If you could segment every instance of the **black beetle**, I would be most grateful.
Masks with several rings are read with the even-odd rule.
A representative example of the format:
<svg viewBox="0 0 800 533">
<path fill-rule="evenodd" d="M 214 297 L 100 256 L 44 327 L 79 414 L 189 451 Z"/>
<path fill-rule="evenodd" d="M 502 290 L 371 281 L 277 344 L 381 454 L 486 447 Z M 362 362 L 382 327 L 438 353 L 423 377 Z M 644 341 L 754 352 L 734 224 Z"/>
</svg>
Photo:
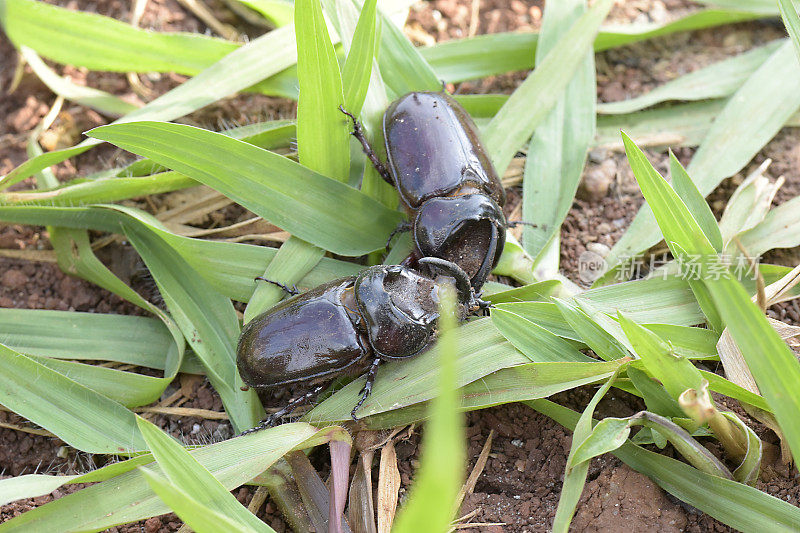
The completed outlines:
<svg viewBox="0 0 800 533">
<path fill-rule="evenodd" d="M 367 379 L 360 399 L 350 414 L 356 420 L 356 412 L 370 393 L 379 362 L 410 357 L 422 351 L 434 338 L 436 322 L 439 316 L 439 288 L 454 279 L 458 296 L 458 312 L 461 320 L 483 304 L 474 295 L 467 276 L 458 265 L 438 258 L 421 258 L 418 263 L 432 272 L 429 277 L 402 265 L 381 265 L 368 268 L 355 276 L 339 279 L 283 301 L 250 321 L 243 329 L 237 348 L 237 365 L 243 381 L 249 386 L 260 389 L 301 382 L 312 383 L 347 374 L 358 375 L 368 367 Z M 322 389 L 320 385 L 271 416 L 250 432 L 271 425 L 300 402 L 306 400 Z"/>
<path fill-rule="evenodd" d="M 385 180 L 396 187 L 413 221 L 410 225 L 400 226 L 398 230 L 412 230 L 416 247 L 416 257 L 437 257 L 457 263 L 468 275 L 475 290 L 479 291 L 502 253 L 507 225 L 502 210 L 505 200 L 505 192 L 477 134 L 477 128 L 469 115 L 450 95 L 443 92 L 412 92 L 393 102 L 383 116 L 383 128 L 388 164 L 384 165 L 366 140 L 361 126 L 353 115 L 341 108 L 353 121 L 355 129 L 352 133 L 361 143 L 370 160 Z"/>
</svg>

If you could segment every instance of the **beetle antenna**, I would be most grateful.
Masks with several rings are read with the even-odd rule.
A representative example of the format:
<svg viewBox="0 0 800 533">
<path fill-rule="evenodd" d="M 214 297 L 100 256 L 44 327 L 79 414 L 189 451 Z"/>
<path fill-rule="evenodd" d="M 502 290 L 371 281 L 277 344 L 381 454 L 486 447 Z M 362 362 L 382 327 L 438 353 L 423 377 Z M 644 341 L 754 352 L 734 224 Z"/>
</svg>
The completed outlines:
<svg viewBox="0 0 800 533">
<path fill-rule="evenodd" d="M 448 275 L 454 278 L 457 291 L 462 301 L 469 302 L 474 299 L 474 293 L 469 278 L 462 268 L 456 264 L 450 261 L 435 257 L 423 257 L 418 260 L 418 264 L 424 264 L 434 268 L 437 268 L 443 271 Z"/>
</svg>

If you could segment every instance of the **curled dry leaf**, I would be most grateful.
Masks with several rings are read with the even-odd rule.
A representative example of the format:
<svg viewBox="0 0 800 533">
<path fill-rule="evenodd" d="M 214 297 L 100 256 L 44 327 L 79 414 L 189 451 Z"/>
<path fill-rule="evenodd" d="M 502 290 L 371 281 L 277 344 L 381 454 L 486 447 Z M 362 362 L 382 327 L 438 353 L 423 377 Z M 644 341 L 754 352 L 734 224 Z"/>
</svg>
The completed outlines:
<svg viewBox="0 0 800 533">
<path fill-rule="evenodd" d="M 378 533 L 390 533 L 395 516 L 398 500 L 400 484 L 400 475 L 397 463 L 397 457 L 394 442 L 390 439 L 381 450 L 381 454 L 379 471 L 378 502 Z"/>
</svg>

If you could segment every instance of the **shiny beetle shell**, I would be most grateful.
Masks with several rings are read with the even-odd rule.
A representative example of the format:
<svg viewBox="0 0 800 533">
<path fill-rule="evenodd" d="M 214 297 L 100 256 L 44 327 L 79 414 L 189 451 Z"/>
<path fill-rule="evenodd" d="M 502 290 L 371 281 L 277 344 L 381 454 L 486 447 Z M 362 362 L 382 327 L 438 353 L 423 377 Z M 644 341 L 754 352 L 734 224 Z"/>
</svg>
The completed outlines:
<svg viewBox="0 0 800 533">
<path fill-rule="evenodd" d="M 451 96 L 444 92 L 412 92 L 393 102 L 384 114 L 383 125 L 388 161 L 398 190 L 404 202 L 412 209 L 416 209 L 428 198 L 446 195 L 465 185 L 472 185 L 480 191 L 488 195 L 501 207 L 505 202 L 505 192 L 478 136 L 475 124 L 466 112 Z"/>
<path fill-rule="evenodd" d="M 505 240 L 506 222 L 502 210 L 505 200 L 505 191 L 478 137 L 476 126 L 464 109 L 448 93 L 413 92 L 396 101 L 385 111 L 383 123 L 389 172 L 400 195 L 412 215 L 412 232 L 420 256 L 442 258 L 458 264 L 469 276 L 473 287 L 478 291 L 499 259 Z"/>
<path fill-rule="evenodd" d="M 263 388 L 296 382 L 317 380 L 347 373 L 358 373 L 373 359 L 395 359 L 413 356 L 425 348 L 432 339 L 438 314 L 440 282 L 400 265 L 380 265 L 366 269 L 356 276 L 337 280 L 284 301 L 255 318 L 244 327 L 237 348 L 237 363 L 242 380 L 249 386 Z M 465 274 L 460 272 L 464 280 L 458 288 L 463 316 L 472 295 Z M 447 275 L 447 270 L 439 268 L 437 273 Z"/>
<path fill-rule="evenodd" d="M 368 339 L 354 327 L 353 311 L 348 310 L 346 304 L 348 290 L 352 295 L 355 278 L 349 278 L 331 282 L 298 296 L 285 300 L 252 320 L 243 328 L 237 348 L 237 363 L 242 380 L 250 386 L 261 388 L 337 375 L 365 360 L 370 353 Z"/>
</svg>

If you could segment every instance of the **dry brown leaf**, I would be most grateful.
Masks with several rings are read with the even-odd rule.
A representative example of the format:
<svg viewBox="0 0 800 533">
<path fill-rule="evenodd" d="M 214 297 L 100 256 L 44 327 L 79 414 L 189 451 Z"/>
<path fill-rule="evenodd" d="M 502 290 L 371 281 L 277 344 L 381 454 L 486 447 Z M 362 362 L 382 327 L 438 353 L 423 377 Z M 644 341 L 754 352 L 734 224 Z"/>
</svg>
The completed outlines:
<svg viewBox="0 0 800 533">
<path fill-rule="evenodd" d="M 378 533 L 390 533 L 397 507 L 401 480 L 397 462 L 397 457 L 394 442 L 390 439 L 381 450 L 381 454 L 379 470 L 377 510 L 378 516 Z"/>
</svg>

